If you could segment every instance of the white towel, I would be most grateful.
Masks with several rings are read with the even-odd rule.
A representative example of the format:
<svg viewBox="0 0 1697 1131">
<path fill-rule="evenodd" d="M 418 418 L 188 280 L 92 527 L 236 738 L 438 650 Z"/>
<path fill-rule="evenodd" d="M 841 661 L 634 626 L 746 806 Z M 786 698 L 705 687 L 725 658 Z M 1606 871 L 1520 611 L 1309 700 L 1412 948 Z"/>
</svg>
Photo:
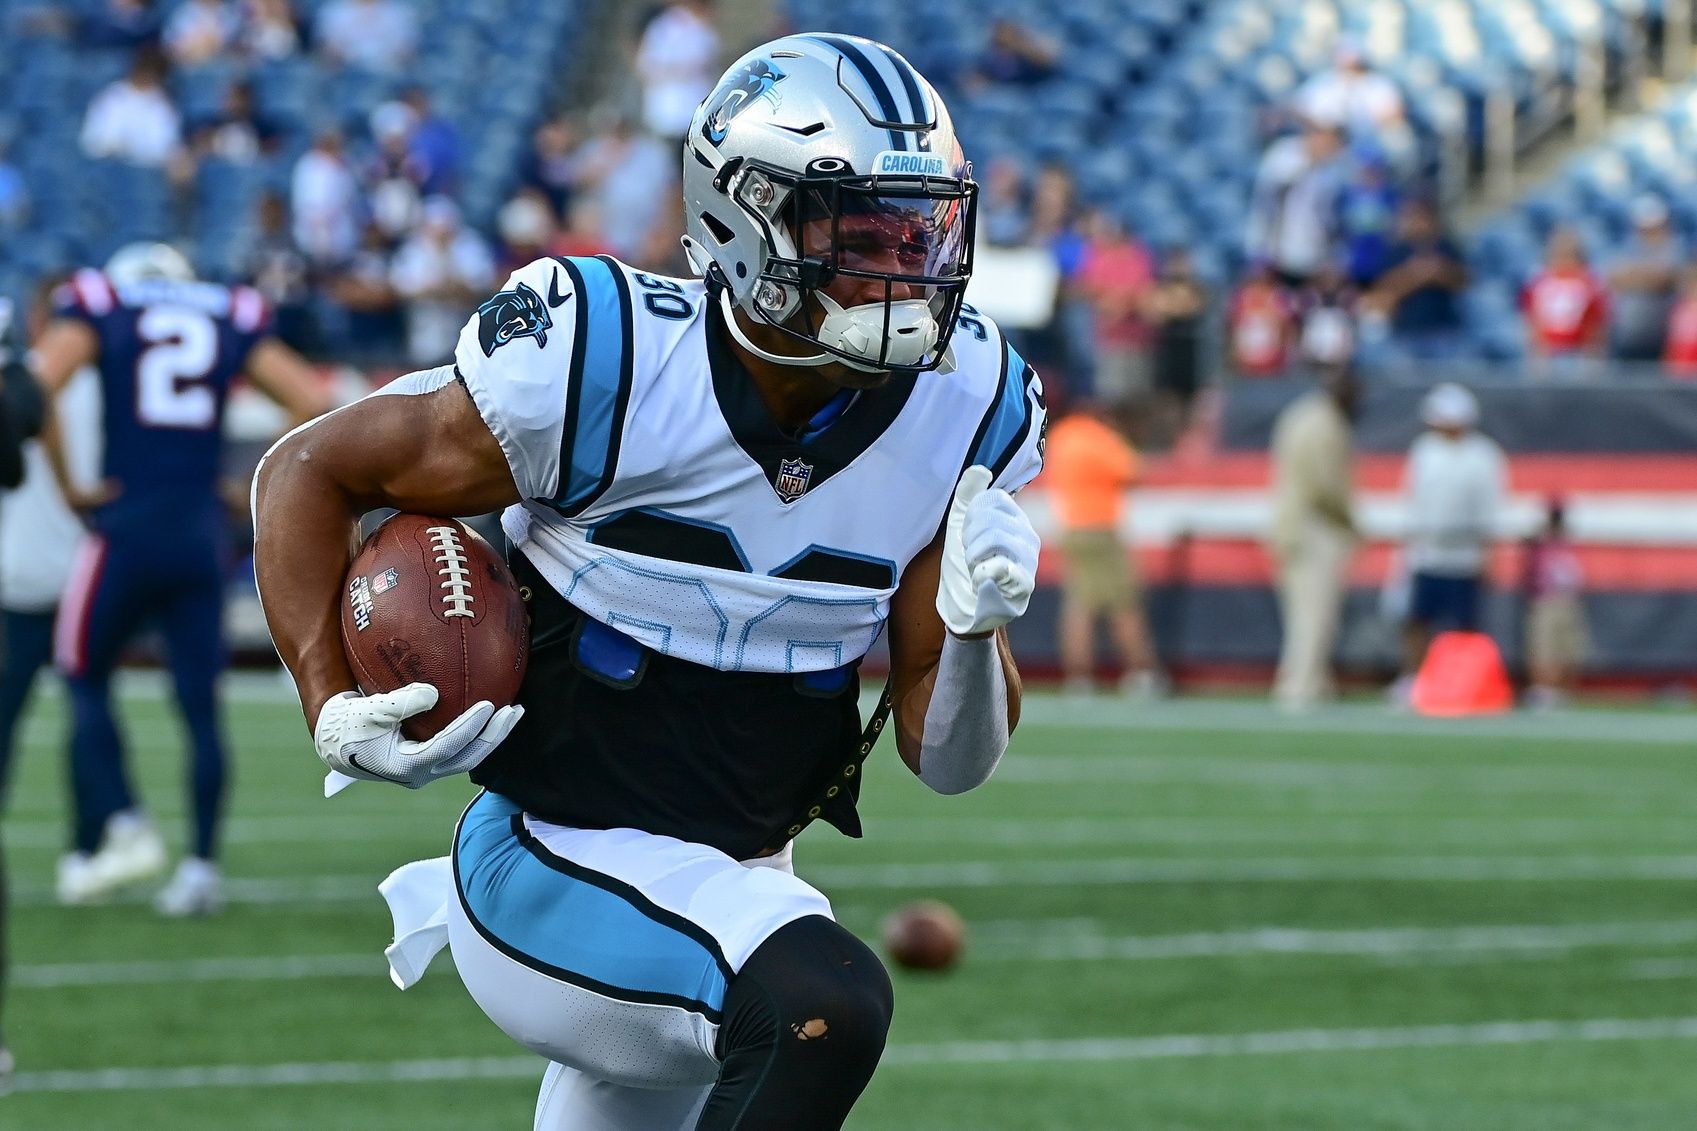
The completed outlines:
<svg viewBox="0 0 1697 1131">
<path fill-rule="evenodd" d="M 410 863 L 395 870 L 379 886 L 379 891 L 388 904 L 394 925 L 394 942 L 383 951 L 390 967 L 390 978 L 399 989 L 406 990 L 420 980 L 433 959 L 448 943 L 448 919 L 449 900 L 455 897 L 451 857 L 444 856 Z"/>
</svg>

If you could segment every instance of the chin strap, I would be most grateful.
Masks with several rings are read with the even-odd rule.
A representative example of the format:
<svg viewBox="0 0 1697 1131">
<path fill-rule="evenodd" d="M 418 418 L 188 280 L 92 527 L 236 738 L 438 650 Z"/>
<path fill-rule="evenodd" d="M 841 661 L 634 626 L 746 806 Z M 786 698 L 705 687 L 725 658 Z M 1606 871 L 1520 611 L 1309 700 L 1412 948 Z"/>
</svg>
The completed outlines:
<svg viewBox="0 0 1697 1131">
<path fill-rule="evenodd" d="M 719 301 L 730 333 L 737 343 L 759 358 L 779 364 L 794 366 L 814 366 L 844 359 L 823 352 L 813 356 L 793 356 L 774 353 L 755 344 L 742 328 L 736 316 L 737 309 L 728 288 L 719 290 Z"/>
</svg>

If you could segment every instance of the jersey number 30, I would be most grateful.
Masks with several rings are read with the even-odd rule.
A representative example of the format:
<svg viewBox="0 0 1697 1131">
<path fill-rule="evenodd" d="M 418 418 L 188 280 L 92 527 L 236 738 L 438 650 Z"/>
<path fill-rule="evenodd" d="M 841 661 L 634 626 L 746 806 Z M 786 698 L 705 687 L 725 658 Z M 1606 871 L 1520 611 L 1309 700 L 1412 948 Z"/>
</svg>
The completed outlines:
<svg viewBox="0 0 1697 1131">
<path fill-rule="evenodd" d="M 218 336 L 214 321 L 204 313 L 180 307 L 157 306 L 145 309 L 138 322 L 138 333 L 145 345 L 137 361 L 136 409 L 138 422 L 148 427 L 203 431 L 215 426 L 217 411 L 217 396 L 206 380 L 217 359 Z"/>
</svg>

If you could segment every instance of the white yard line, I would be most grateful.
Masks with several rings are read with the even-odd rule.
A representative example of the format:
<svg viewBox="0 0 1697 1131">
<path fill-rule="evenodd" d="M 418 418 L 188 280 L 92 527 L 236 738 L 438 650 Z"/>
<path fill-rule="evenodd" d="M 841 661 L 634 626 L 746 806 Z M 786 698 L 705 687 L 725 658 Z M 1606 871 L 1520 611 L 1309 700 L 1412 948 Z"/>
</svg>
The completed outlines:
<svg viewBox="0 0 1697 1131">
<path fill-rule="evenodd" d="M 1668 1018 L 1514 1021 L 1380 1028 L 1286 1030 L 1229 1034 L 1183 1034 L 1043 1040 L 910 1043 L 891 1046 L 884 1054 L 884 1066 L 997 1065 L 1054 1062 L 1112 1062 L 1299 1053 L 1689 1039 L 1697 1038 L 1697 1016 Z M 544 1063 L 536 1057 L 511 1056 L 377 1062 L 333 1062 L 20 1072 L 12 1084 L 19 1093 L 71 1093 L 417 1082 L 451 1082 L 478 1079 L 540 1078 Z"/>
<path fill-rule="evenodd" d="M 1493 961 L 1517 957 L 1558 957 L 1573 950 L 1594 947 L 1664 947 L 1697 943 L 1697 920 L 1476 926 L 1441 928 L 1318 929 L 1275 927 L 1159 935 L 1115 936 L 1101 933 L 1099 920 L 1081 919 L 998 920 L 968 925 L 974 962 L 1141 961 L 1243 956 L 1322 955 L 1396 959 L 1408 965 L 1442 965 L 1457 960 Z M 385 965 L 374 948 L 370 953 L 17 965 L 10 974 L 15 989 L 37 989 L 105 985 L 170 985 L 235 981 L 295 981 L 323 978 L 385 978 Z M 1691 974 L 1697 965 L 1682 959 L 1644 959 L 1644 970 L 1661 970 L 1652 964 L 1682 963 L 1678 970 Z M 1628 966 L 1628 977 L 1663 977 L 1665 973 L 1645 973 Z"/>
<path fill-rule="evenodd" d="M 1632 961 L 1626 964 L 1624 970 L 1626 977 L 1639 980 L 1676 980 L 1697 979 L 1697 959 L 1685 958 L 1653 958 Z"/>
<path fill-rule="evenodd" d="M 979 887 L 1067 884 L 1085 886 L 1129 884 L 1205 883 L 1408 882 L 1569 882 L 1579 880 L 1689 881 L 1697 878 L 1697 855 L 1611 857 L 1417 857 L 1168 859 L 1112 858 L 876 864 L 799 865 L 798 874 L 826 890 L 851 889 Z"/>
<path fill-rule="evenodd" d="M 1298 716 L 1279 712 L 1265 702 L 1208 698 L 1178 698 L 1150 703 L 1135 702 L 1106 695 L 1087 697 L 1035 694 L 1023 700 L 1021 722 L 1059 728 L 1244 732 L 1317 733 L 1405 736 L 1497 737 L 1567 741 L 1666 744 L 1690 744 L 1697 735 L 1697 715 L 1689 711 L 1595 711 L 1573 710 L 1453 719 L 1434 719 L 1394 711 L 1375 703 L 1341 703 Z"/>
<path fill-rule="evenodd" d="M 801 864 L 797 874 L 827 891 L 886 889 L 1071 885 L 1082 886 L 1194 883 L 1470 882 L 1697 881 L 1697 854 L 1608 857 L 1580 856 L 1278 858 L 1073 858 L 892 864 Z M 225 883 L 225 901 L 240 904 L 335 903 L 378 899 L 375 886 L 383 878 L 375 871 L 368 874 L 317 875 L 308 877 L 234 878 Z M 44 885 L 20 885 L 12 895 L 19 907 L 51 904 L 52 890 Z M 143 895 L 131 892 L 122 902 L 138 902 Z"/>
<path fill-rule="evenodd" d="M 375 979 L 386 978 L 386 965 L 375 947 L 370 953 L 243 958 L 231 957 L 144 961 L 40 964 L 14 966 L 9 975 L 12 989 L 62 988 L 71 986 L 177 984 L 231 981 L 292 981 L 316 978 L 369 976 Z"/>
<path fill-rule="evenodd" d="M 1613 770 L 1606 767 L 1470 765 L 1458 763 L 1416 765 L 1398 762 L 1308 762 L 1198 756 L 1150 756 L 1128 749 L 1123 756 L 1020 756 L 1016 750 L 999 765 L 993 781 L 1000 784 L 1121 784 L 1247 786 L 1256 788 L 1319 790 L 1331 795 L 1350 792 L 1410 795 L 1445 793 L 1541 795 L 1564 793 L 1644 795 L 1689 789 L 1697 777 L 1697 770 L 1682 773 L 1671 769 Z"/>
<path fill-rule="evenodd" d="M 1497 817 L 1365 817 L 1349 814 L 1249 814 L 1230 818 L 1178 815 L 1151 815 L 1000 818 L 945 814 L 922 816 L 864 818 L 867 839 L 911 843 L 1057 845 L 1265 845 L 1381 844 L 1399 839 L 1424 846 L 1449 845 L 1483 848 L 1497 845 L 1625 843 L 1640 846 L 1646 839 L 1692 840 L 1691 818 L 1552 817 L 1510 814 Z M 362 816 L 240 817 L 229 820 L 221 837 L 229 844 L 379 844 L 393 841 L 440 840 L 445 851 L 453 821 L 425 822 L 415 815 L 393 813 Z M 67 835 L 63 821 L 9 821 L 0 831 L 7 848 L 14 849 L 62 849 Z"/>
<path fill-rule="evenodd" d="M 1559 953 L 1587 947 L 1646 947 L 1675 946 L 1697 942 L 1697 920 L 1581 924 L 1478 926 L 1443 928 L 1318 929 L 1267 927 L 1230 931 L 1144 936 L 1110 936 L 1074 931 L 1044 932 L 1037 923 L 1023 938 L 1012 932 L 991 934 L 983 946 L 972 948 L 975 961 L 1149 960 L 1258 955 L 1311 955 L 1410 958 L 1439 958 L 1443 956 Z M 975 930 L 968 935 L 971 942 L 981 933 Z"/>
</svg>

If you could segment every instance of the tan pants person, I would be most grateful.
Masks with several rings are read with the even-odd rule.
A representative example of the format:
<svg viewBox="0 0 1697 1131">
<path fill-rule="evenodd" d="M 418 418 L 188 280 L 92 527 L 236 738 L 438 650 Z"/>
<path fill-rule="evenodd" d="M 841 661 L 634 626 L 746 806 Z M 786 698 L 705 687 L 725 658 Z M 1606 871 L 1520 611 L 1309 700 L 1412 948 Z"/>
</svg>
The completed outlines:
<svg viewBox="0 0 1697 1131">
<path fill-rule="evenodd" d="M 1308 708 L 1335 692 L 1329 663 L 1344 593 L 1347 569 L 1353 550 L 1353 537 L 1332 524 L 1310 519 L 1304 526 L 1298 543 L 1278 550 L 1278 592 L 1283 628 L 1281 653 L 1272 696 L 1280 706 L 1292 709 Z"/>
</svg>

